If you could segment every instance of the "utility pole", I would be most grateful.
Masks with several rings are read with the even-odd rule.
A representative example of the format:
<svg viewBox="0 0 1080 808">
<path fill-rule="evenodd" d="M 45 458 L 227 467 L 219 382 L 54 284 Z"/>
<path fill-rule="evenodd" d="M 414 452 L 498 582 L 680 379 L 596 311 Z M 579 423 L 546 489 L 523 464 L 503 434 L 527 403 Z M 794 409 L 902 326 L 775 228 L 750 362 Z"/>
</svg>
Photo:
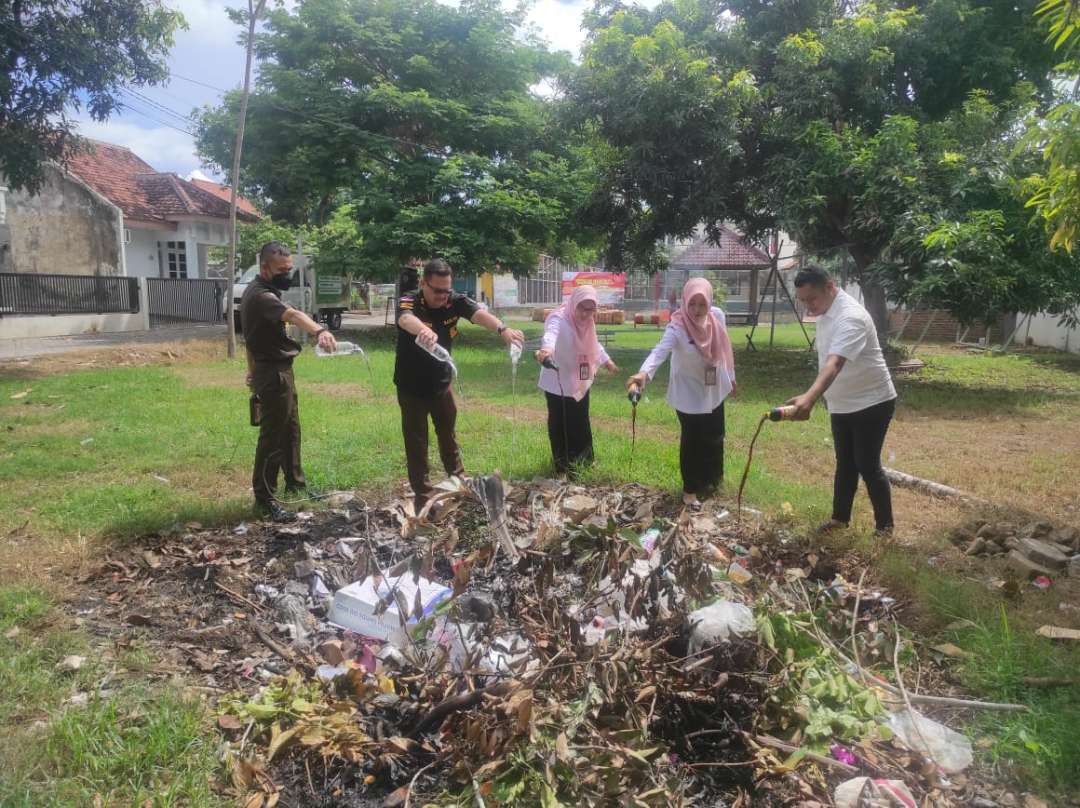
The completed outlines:
<svg viewBox="0 0 1080 808">
<path fill-rule="evenodd" d="M 255 28 L 259 17 L 265 8 L 266 0 L 248 0 L 248 34 L 246 44 L 246 61 L 243 88 L 238 119 L 230 184 L 230 241 L 227 274 L 227 355 L 231 360 L 236 354 L 235 320 L 233 312 L 234 286 L 236 267 L 237 225 L 237 199 L 241 156 L 250 90 L 250 84 L 253 55 Z"/>
</svg>

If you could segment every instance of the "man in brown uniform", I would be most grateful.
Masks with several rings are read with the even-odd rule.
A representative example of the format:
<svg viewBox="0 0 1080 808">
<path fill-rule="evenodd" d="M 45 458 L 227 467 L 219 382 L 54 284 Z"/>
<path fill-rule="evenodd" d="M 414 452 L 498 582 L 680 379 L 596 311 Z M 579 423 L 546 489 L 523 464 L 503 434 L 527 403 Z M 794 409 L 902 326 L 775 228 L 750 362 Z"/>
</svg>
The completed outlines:
<svg viewBox="0 0 1080 808">
<path fill-rule="evenodd" d="M 285 508 L 274 496 L 280 470 L 284 472 L 286 491 L 306 488 L 306 481 L 301 465 L 301 442 L 297 397 L 292 364 L 302 347 L 286 335 L 285 324 L 292 323 L 302 330 L 317 337 L 319 346 L 330 352 L 336 350 L 336 341 L 332 334 L 301 311 L 282 301 L 281 293 L 289 288 L 293 260 L 288 247 L 276 240 L 264 244 L 259 253 L 260 275 L 247 286 L 241 301 L 240 310 L 248 363 L 248 384 L 259 399 L 261 410 L 260 431 L 256 451 L 252 482 L 256 506 L 269 515 L 274 522 L 294 521 L 297 515 Z"/>
</svg>

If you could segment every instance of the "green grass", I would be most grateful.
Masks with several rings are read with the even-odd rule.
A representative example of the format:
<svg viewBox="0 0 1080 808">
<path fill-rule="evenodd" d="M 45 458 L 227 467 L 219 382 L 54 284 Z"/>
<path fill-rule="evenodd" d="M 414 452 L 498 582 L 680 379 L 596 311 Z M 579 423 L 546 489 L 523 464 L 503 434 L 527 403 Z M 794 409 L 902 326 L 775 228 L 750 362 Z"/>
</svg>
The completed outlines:
<svg viewBox="0 0 1080 808">
<path fill-rule="evenodd" d="M 1076 762 L 1080 757 L 1080 686 L 1075 684 L 1080 666 L 1080 647 L 1054 643 L 1033 633 L 1042 622 L 1032 610 L 1009 609 L 986 589 L 916 563 L 909 555 L 886 554 L 881 568 L 887 581 L 910 596 L 939 628 L 928 645 L 947 640 L 971 654 L 952 665 L 960 683 L 984 700 L 1028 705 L 1028 713 L 976 712 L 965 731 L 975 739 L 987 739 L 989 759 L 1028 786 L 1045 790 L 1074 790 L 1080 781 Z M 1072 686 L 1034 685 L 1025 679 L 1071 679 Z"/>
<path fill-rule="evenodd" d="M 82 538 L 113 541 L 196 521 L 208 524 L 234 523 L 250 516 L 250 469 L 257 431 L 249 426 L 241 359 L 192 365 L 101 368 L 28 379 L 0 378 L 0 532 L 27 533 L 44 548 Z M 129 690 L 64 719 L 59 706 L 73 688 L 92 684 L 93 670 L 62 678 L 53 669 L 56 659 L 85 645 L 85 637 L 48 623 L 48 602 L 31 590 L 0 588 L 0 625 L 43 625 L 32 643 L 25 632 L 13 642 L 0 639 L 0 727 L 49 720 L 48 743 L 0 742 L 2 765 L 34 748 L 36 759 L 0 778 L 0 805 L 73 804 L 98 790 L 117 789 L 116 805 L 158 788 L 194 795 L 199 772 L 213 769 L 198 729 L 199 710 L 173 694 Z M 971 730 L 995 738 L 989 753 L 1045 786 L 1076 787 L 1080 782 L 1076 761 L 1080 709 L 1072 692 L 1023 686 L 1023 677 L 1079 668 L 1077 653 L 1031 636 L 1031 613 L 1011 609 L 1003 619 L 998 601 L 911 555 L 886 555 L 883 572 L 889 586 L 907 592 L 942 624 L 965 616 L 979 627 L 951 638 L 977 655 L 957 673 L 974 692 L 989 699 L 1020 699 L 1034 708 L 1029 716 L 980 715 Z M 324 489 L 359 488 L 379 497 L 401 487 L 405 476 L 397 403 L 394 395 L 392 333 L 364 332 L 356 336 L 371 358 L 370 372 L 358 358 L 317 359 L 308 351 L 296 362 L 306 471 L 312 484 Z M 922 356 L 928 367 L 916 377 L 899 377 L 900 417 L 972 422 L 992 453 L 995 419 L 1008 415 L 1080 428 L 1073 415 L 1080 400 L 1080 356 L 1036 352 L 1002 356 L 928 350 Z M 508 358 L 490 335 L 466 326 L 455 349 L 462 402 L 458 428 L 467 470 L 528 478 L 551 471 L 543 398 L 536 389 L 536 365 L 523 361 L 514 395 Z M 632 480 L 675 492 L 679 489 L 677 419 L 664 400 L 666 365 L 639 406 L 637 444 L 631 469 L 630 411 L 622 388 L 662 332 L 618 326 L 610 352 L 622 370 L 616 379 L 601 375 L 591 399 L 598 462 L 585 474 L 585 482 L 610 483 Z M 747 503 L 771 512 L 791 512 L 797 526 L 819 521 L 828 513 L 831 446 L 827 413 L 819 407 L 808 424 L 766 424 L 747 486 Z M 775 352 L 766 350 L 768 331 L 757 333 L 758 352 L 745 350 L 745 328 L 733 329 L 740 395 L 727 406 L 726 490 L 732 496 L 742 471 L 748 442 L 762 412 L 804 389 L 814 377 L 816 360 L 794 324 L 777 328 Z M 1048 461 L 1036 456 L 1024 473 L 1050 485 L 1068 484 Z M 172 766 L 169 784 L 154 781 L 161 756 L 191 761 L 188 768 Z M 858 529 L 846 539 L 866 549 L 865 530 Z M 121 659 L 131 669 L 145 668 L 145 658 Z M 862 497 L 856 507 L 864 529 L 868 510 Z M 0 548 L 0 577 L 13 564 Z M 529 335 L 538 335 L 540 324 L 527 325 Z"/>
<path fill-rule="evenodd" d="M 123 682 L 124 670 L 110 669 L 111 681 L 121 680 L 109 696 L 92 696 L 83 708 L 64 703 L 76 692 L 94 693 L 106 670 L 100 655 L 90 651 L 86 636 L 62 628 L 46 597 L 37 590 L 21 586 L 0 586 L 0 727 L 0 805 L 7 807 L 88 806 L 99 796 L 105 806 L 212 806 L 222 804 L 211 789 L 209 779 L 218 768 L 213 742 L 206 731 L 204 710 L 198 703 L 171 690 L 150 690 L 143 684 Z M 74 673 L 57 672 L 55 664 L 68 654 L 87 655 L 86 665 Z M 20 630 L 15 637 L 6 636 L 14 627 Z"/>
</svg>

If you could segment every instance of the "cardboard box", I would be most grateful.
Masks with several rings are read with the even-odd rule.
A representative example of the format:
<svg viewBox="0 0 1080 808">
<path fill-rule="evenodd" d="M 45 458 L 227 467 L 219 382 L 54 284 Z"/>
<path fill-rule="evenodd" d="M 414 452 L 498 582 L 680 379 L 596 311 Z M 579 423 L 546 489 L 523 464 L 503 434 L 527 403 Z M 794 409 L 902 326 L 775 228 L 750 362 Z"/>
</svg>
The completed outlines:
<svg viewBox="0 0 1080 808">
<path fill-rule="evenodd" d="M 408 641 L 403 628 L 398 603 L 403 602 L 408 615 L 405 624 L 411 629 L 418 621 L 413 612 L 418 592 L 424 616 L 429 616 L 439 604 L 451 597 L 452 589 L 422 577 L 415 579 L 411 572 L 396 578 L 383 578 L 376 575 L 348 585 L 334 593 L 329 619 L 331 623 L 365 636 L 401 645 Z M 380 615 L 377 611 L 383 602 L 389 604 Z"/>
</svg>

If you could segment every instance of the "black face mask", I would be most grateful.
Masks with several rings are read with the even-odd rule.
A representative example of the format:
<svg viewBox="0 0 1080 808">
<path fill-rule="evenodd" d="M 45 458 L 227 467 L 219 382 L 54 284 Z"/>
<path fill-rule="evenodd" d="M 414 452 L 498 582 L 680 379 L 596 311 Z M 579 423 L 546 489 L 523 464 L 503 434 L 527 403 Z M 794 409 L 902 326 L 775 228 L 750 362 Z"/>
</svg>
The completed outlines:
<svg viewBox="0 0 1080 808">
<path fill-rule="evenodd" d="M 280 290 L 285 291 L 289 289 L 291 285 L 290 273 L 287 272 L 273 275 L 270 281 L 272 286 Z"/>
</svg>

